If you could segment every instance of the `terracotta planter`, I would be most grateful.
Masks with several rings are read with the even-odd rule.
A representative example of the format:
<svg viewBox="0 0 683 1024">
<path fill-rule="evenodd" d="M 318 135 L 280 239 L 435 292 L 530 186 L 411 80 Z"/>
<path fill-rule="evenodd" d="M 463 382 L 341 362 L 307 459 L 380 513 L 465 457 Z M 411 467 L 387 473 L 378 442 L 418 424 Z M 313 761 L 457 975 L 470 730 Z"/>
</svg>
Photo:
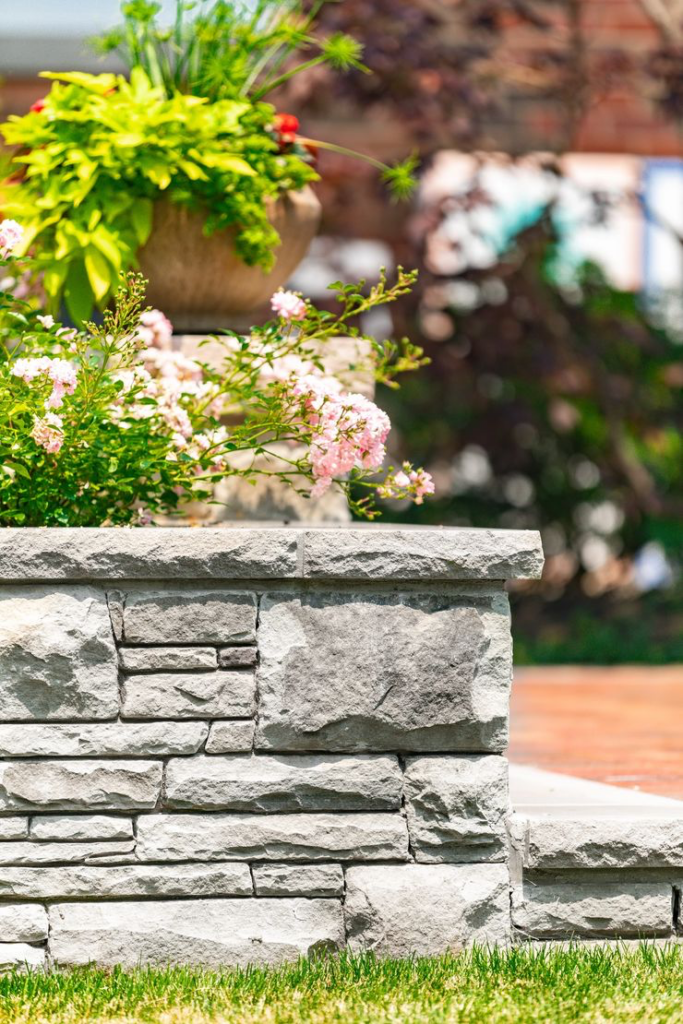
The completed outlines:
<svg viewBox="0 0 683 1024">
<path fill-rule="evenodd" d="M 140 268 L 149 281 L 147 296 L 151 305 L 164 311 L 178 329 L 215 329 L 225 326 L 240 326 L 239 319 L 264 304 L 273 292 L 286 282 L 305 254 L 317 230 L 321 214 L 321 205 L 309 186 L 300 191 L 287 193 L 272 205 L 270 219 L 283 241 L 276 253 L 276 262 L 272 271 L 266 274 L 260 267 L 249 267 L 241 261 L 234 249 L 234 231 L 219 232 L 207 237 L 203 234 L 204 216 L 166 201 L 156 203 L 151 237 L 139 253 Z"/>
</svg>

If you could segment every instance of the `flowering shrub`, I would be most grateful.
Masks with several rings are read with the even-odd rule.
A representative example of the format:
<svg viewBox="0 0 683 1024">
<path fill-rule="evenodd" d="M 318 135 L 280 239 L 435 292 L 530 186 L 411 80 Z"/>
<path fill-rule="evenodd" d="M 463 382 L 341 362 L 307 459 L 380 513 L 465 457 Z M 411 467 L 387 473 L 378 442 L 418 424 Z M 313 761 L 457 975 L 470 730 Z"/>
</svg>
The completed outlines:
<svg viewBox="0 0 683 1024">
<path fill-rule="evenodd" d="M 361 286 L 334 284 L 340 307 L 336 315 L 318 310 L 296 293 L 280 291 L 271 300 L 276 319 L 245 337 L 231 333 L 222 338 L 223 365 L 216 368 L 173 349 L 172 326 L 161 312 L 142 308 L 144 283 L 135 273 L 124 275 L 114 310 L 105 311 L 102 325 L 88 323 L 82 332 L 62 327 L 49 315 L 38 314 L 9 292 L 0 292 L 0 522 L 4 525 L 61 526 L 148 524 L 155 515 L 181 513 L 185 501 L 212 500 L 213 485 L 226 476 L 272 475 L 316 497 L 334 485 L 344 490 L 354 511 L 373 517 L 372 492 L 419 501 L 434 490 L 428 474 L 409 466 L 381 475 L 390 423 L 385 413 L 365 396 L 346 392 L 340 381 L 326 374 L 320 356 L 335 336 L 363 337 L 353 323 L 359 314 L 408 292 L 415 275 L 399 271 L 396 283 L 388 286 L 385 276 L 366 296 Z M 378 343 L 370 339 L 375 376 L 391 385 L 396 374 L 422 364 L 422 351 L 407 343 Z M 9 255 L 22 236 L 18 225 L 0 223 L 0 245 L 15 277 L 24 267 Z M 248 451 L 255 457 L 246 468 L 235 456 Z M 265 470 L 256 455 L 272 456 Z"/>
</svg>

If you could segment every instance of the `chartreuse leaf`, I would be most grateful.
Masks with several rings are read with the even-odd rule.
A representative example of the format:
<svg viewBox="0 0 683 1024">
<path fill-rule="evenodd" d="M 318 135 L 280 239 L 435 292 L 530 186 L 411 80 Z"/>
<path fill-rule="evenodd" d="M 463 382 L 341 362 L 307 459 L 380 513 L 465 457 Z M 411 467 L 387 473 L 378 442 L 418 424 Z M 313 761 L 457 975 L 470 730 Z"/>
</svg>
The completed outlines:
<svg viewBox="0 0 683 1024">
<path fill-rule="evenodd" d="M 117 86 L 118 78 L 114 73 L 106 73 L 98 75 L 93 75 L 82 72 L 45 72 L 40 72 L 40 77 L 53 80 L 70 83 L 97 94 L 104 95 L 112 91 Z"/>
<path fill-rule="evenodd" d="M 153 204 L 151 200 L 142 198 L 135 201 L 131 207 L 130 212 L 131 221 L 140 247 L 147 242 L 152 228 Z"/>
<path fill-rule="evenodd" d="M 84 263 L 89 283 L 97 303 L 109 292 L 113 283 L 113 277 L 111 265 L 102 253 L 93 245 L 89 245 L 85 251 Z"/>
<path fill-rule="evenodd" d="M 69 265 L 64 284 L 64 300 L 70 316 L 79 325 L 83 323 L 90 314 L 94 304 L 94 294 L 90 284 L 83 258 L 76 258 Z"/>
</svg>

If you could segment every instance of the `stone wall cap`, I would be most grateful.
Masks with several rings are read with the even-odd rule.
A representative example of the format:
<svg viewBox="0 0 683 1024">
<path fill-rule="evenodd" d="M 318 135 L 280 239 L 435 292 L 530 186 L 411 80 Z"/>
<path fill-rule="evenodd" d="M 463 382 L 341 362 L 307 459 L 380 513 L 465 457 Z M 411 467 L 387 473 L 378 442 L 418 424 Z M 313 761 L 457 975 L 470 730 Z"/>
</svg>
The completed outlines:
<svg viewBox="0 0 683 1024">
<path fill-rule="evenodd" d="M 153 579 L 157 580 L 264 579 L 453 581 L 462 580 L 504 580 L 516 578 L 539 578 L 544 563 L 541 541 L 538 531 L 363 523 L 343 525 L 236 522 L 207 527 L 105 528 L 0 528 L 0 582 L 71 580 Z"/>
</svg>

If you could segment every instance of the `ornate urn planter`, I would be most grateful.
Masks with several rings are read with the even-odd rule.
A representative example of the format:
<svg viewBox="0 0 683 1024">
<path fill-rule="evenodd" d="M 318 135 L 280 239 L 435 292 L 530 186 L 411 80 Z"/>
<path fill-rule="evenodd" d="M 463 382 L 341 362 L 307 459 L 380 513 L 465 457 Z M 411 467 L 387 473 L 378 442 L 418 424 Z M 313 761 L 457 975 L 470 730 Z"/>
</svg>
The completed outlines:
<svg viewBox="0 0 683 1024">
<path fill-rule="evenodd" d="M 512 647 L 505 579 L 540 575 L 542 557 L 538 533 L 522 531 L 372 527 L 271 527 L 254 525 L 197 529 L 5 529 L 0 531 L 0 917 L 14 960 L 39 965 L 178 963 L 225 964 L 274 963 L 324 949 L 372 949 L 381 954 L 435 953 L 473 943 L 506 943 L 511 935 L 507 833 L 507 739 Z"/>
<path fill-rule="evenodd" d="M 234 326 L 235 321 L 263 305 L 276 290 L 286 282 L 306 254 L 320 222 L 321 206 L 313 190 L 308 186 L 300 191 L 287 193 L 271 206 L 270 220 L 281 236 L 281 244 L 276 251 L 276 262 L 271 272 L 266 273 L 259 267 L 248 267 L 234 250 L 234 233 L 229 231 L 217 232 L 207 237 L 204 233 L 204 215 L 165 201 L 156 203 L 151 237 L 139 253 L 140 268 L 149 282 L 146 294 L 151 305 L 163 310 L 178 329 L 200 330 Z"/>
</svg>

